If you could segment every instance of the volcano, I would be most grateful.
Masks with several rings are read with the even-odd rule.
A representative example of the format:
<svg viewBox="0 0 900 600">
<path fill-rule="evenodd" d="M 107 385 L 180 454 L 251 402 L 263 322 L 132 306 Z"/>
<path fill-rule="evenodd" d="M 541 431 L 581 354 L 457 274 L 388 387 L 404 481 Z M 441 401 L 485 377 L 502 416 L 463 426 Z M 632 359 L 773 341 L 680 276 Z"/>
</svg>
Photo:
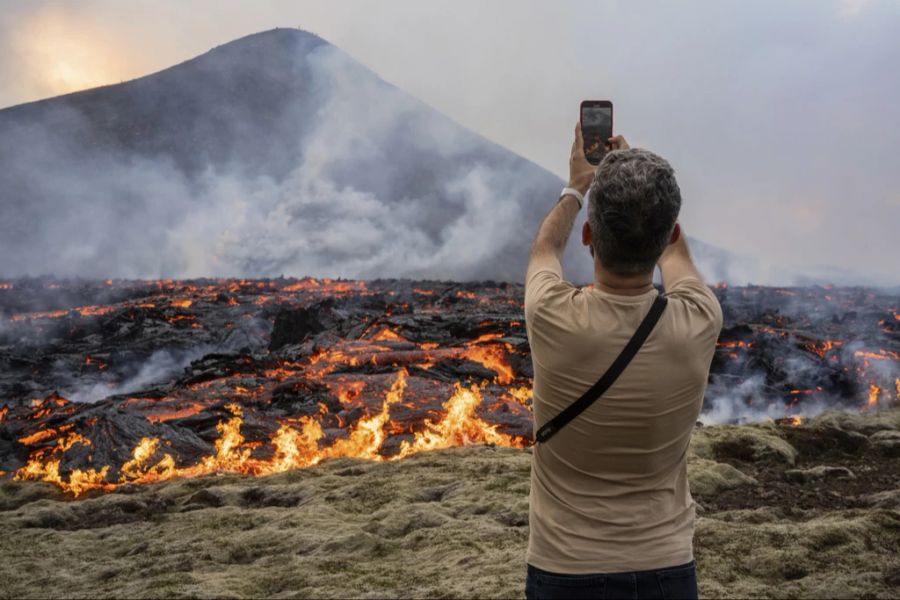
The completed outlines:
<svg viewBox="0 0 900 600">
<path fill-rule="evenodd" d="M 274 29 L 235 40 L 168 69 L 127 82 L 82 91 L 0 110 L 0 275 L 11 277 L 34 275 L 141 278 L 314 276 L 370 279 L 380 277 L 522 281 L 532 234 L 565 183 L 558 176 L 469 130 L 381 78 L 334 45 L 311 33 L 296 29 Z M 589 255 L 573 235 L 563 259 L 572 281 L 589 282 L 593 277 Z M 704 245 L 695 250 L 710 279 L 724 279 L 733 256 Z"/>
<path fill-rule="evenodd" d="M 7 276 L 49 273 L 61 276 L 122 277 L 319 275 L 370 278 L 385 276 L 520 280 L 524 276 L 527 247 L 538 223 L 564 184 L 557 176 L 472 132 L 384 80 L 322 38 L 303 30 L 277 29 L 241 38 L 171 68 L 133 80 L 0 110 L 0 256 L 0 272 Z M 583 276 L 590 280 L 590 262 L 585 260 Z"/>
</svg>

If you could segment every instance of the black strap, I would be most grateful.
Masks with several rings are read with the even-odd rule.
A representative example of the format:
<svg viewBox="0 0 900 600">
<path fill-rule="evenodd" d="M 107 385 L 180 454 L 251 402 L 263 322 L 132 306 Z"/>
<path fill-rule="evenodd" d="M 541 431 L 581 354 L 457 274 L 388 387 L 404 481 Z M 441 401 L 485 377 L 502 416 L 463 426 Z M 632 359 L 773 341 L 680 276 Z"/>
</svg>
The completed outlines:
<svg viewBox="0 0 900 600">
<path fill-rule="evenodd" d="M 630 340 L 608 369 L 593 386 L 586 391 L 582 396 L 541 427 L 537 432 L 535 437 L 537 442 L 546 442 L 557 432 L 597 400 L 614 383 L 637 353 L 651 332 L 661 316 L 667 304 L 667 299 L 662 295 L 658 295 L 649 311 Z"/>
</svg>

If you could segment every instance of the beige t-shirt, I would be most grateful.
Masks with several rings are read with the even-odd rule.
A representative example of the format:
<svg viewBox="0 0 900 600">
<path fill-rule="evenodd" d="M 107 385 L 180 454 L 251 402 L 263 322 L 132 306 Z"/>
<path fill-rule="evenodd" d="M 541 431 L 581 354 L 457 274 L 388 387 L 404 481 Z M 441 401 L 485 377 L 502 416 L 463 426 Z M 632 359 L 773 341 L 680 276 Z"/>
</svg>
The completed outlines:
<svg viewBox="0 0 900 600">
<path fill-rule="evenodd" d="M 647 570 L 683 564 L 693 560 L 694 503 L 687 482 L 686 451 L 702 403 L 716 341 L 722 325 L 722 310 L 713 292 L 696 277 L 687 277 L 674 282 L 666 292 L 669 302 L 658 323 L 634 359 L 606 393 L 547 442 L 534 445 L 530 497 L 530 534 L 526 560 L 532 566 L 557 573 L 590 573 Z M 659 293 L 654 289 L 637 296 L 617 295 L 591 287 L 579 288 L 562 279 L 560 272 L 545 268 L 532 274 L 525 287 L 525 318 L 534 371 L 533 398 L 535 431 L 583 394 L 601 376 L 624 347 Z"/>
</svg>

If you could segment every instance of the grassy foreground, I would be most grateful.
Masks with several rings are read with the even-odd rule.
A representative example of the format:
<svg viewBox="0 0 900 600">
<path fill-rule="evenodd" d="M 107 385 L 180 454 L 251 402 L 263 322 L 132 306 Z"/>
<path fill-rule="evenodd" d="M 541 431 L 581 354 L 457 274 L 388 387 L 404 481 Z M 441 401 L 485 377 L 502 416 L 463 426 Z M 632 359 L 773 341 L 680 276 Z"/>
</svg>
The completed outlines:
<svg viewBox="0 0 900 600">
<path fill-rule="evenodd" d="M 347 459 L 330 460 L 316 467 L 262 478 L 222 475 L 129 488 L 72 502 L 45 483 L 4 481 L 0 486 L 0 597 L 523 597 L 530 450 L 475 446 L 420 454 L 401 461 L 378 463 Z M 690 453 L 691 486 L 699 506 L 695 547 L 702 597 L 894 598 L 900 591 L 900 410 L 865 416 L 829 412 L 801 426 L 759 425 L 697 427 Z"/>
</svg>

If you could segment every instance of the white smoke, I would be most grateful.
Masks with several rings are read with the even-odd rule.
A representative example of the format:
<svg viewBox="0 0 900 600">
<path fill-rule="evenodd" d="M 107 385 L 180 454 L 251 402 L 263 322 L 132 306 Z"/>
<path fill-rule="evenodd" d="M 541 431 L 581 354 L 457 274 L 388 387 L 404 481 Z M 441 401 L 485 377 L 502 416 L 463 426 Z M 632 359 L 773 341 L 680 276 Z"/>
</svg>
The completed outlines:
<svg viewBox="0 0 900 600">
<path fill-rule="evenodd" d="M 494 145 L 380 79 L 342 51 L 303 32 L 258 33 L 276 40 L 283 34 L 305 39 L 294 60 L 294 76 L 304 87 L 270 118 L 284 129 L 299 122 L 295 140 L 268 139 L 255 99 L 246 105 L 221 97 L 221 90 L 171 74 L 115 100 L 107 119 L 159 114 L 158 98 L 145 89 L 188 89 L 190 101 L 216 115 L 210 122 L 233 124 L 226 139 L 275 166 L 269 171 L 248 166 L 238 159 L 203 162 L 205 158 L 231 156 L 205 124 L 189 169 L 164 152 L 109 152 L 109 140 L 95 140 L 94 122 L 57 102 L 42 126 L 5 120 L 0 155 L 0 274 L 8 276 L 42 275 L 139 278 L 213 276 L 264 277 L 284 274 L 360 278 L 391 277 L 522 281 L 530 242 L 563 183 L 557 176 Z M 691 249 L 706 280 L 740 284 L 879 283 L 853 271 L 794 269 L 741 257 L 694 240 Z M 248 70 L 269 74 L 273 89 L 291 83 L 292 72 L 267 65 L 264 52 L 252 66 L 240 60 L 248 42 L 240 40 L 199 59 L 226 84 L 242 80 Z M 563 259 L 564 275 L 577 284 L 593 280 L 593 263 L 578 234 L 585 216 L 578 216 Z M 191 121 L 165 135 L 187 138 L 194 134 Z M 179 139 L 153 138 L 152 148 L 178 146 Z M 119 125 L 145 128 L 152 138 L 154 124 L 138 122 Z M 273 53 L 284 50 L 273 42 Z"/>
<path fill-rule="evenodd" d="M 64 397 L 73 402 L 95 402 L 110 396 L 128 394 L 142 390 L 167 382 L 192 362 L 214 350 L 212 346 L 204 345 L 187 350 L 161 349 L 154 352 L 139 366 L 137 372 L 132 376 L 123 381 L 98 381 L 83 385 L 74 386 L 61 392 Z M 62 374 L 68 376 L 64 365 L 59 364 Z"/>
<path fill-rule="evenodd" d="M 249 173 L 239 165 L 224 170 L 211 168 L 190 177 L 168 160 L 132 156 L 91 158 L 86 179 L 84 161 L 74 166 L 67 152 L 78 154 L 78 146 L 66 148 L 49 129 L 13 131 L 29 143 L 21 155 L 4 169 L 29 169 L 28 182 L 39 182 L 40 200 L 22 211 L 0 244 L 7 258 L 0 267 L 6 276 L 43 275 L 144 278 L 217 276 L 266 277 L 284 274 L 358 278 L 396 277 L 522 280 L 529 242 L 542 215 L 531 200 L 553 184 L 545 206 L 552 206 L 557 179 L 540 168 L 501 151 L 406 94 L 378 79 L 338 49 L 324 44 L 302 55 L 318 93 L 326 95 L 304 135 L 300 160 L 283 178 Z M 449 174 L 423 193 L 413 194 L 393 181 L 433 177 L 435 172 Z M 77 123 L 83 119 L 73 110 L 64 120 Z M 5 213 L 10 214 L 16 197 L 6 197 Z M 265 145 L 265 139 L 246 142 Z M 433 157 L 430 164 L 419 157 Z"/>
<path fill-rule="evenodd" d="M 765 386 L 765 374 L 758 373 L 748 376 L 737 383 L 732 389 L 708 392 L 703 412 L 699 415 L 698 420 L 705 425 L 728 423 L 758 422 L 798 415 L 809 418 L 836 406 L 833 400 L 814 398 L 805 398 L 799 407 L 790 407 L 784 403 L 784 396 Z"/>
</svg>

